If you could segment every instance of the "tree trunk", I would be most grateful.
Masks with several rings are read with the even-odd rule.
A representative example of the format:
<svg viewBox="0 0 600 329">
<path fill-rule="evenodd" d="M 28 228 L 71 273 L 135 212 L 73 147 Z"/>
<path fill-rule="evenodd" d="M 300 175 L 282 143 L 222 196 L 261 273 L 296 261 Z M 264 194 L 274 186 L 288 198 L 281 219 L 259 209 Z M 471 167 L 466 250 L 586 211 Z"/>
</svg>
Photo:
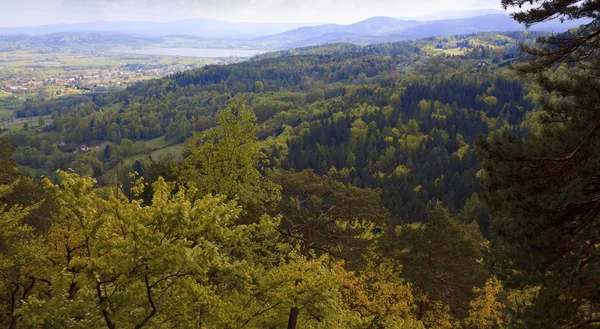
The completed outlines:
<svg viewBox="0 0 600 329">
<path fill-rule="evenodd" d="M 287 329 L 294 329 L 296 328 L 299 312 L 299 308 L 297 307 L 292 307 L 290 310 L 290 312 Z"/>
<path fill-rule="evenodd" d="M 425 308 L 424 302 L 421 300 L 419 303 L 418 309 L 417 320 L 420 321 L 423 319 Z"/>
</svg>

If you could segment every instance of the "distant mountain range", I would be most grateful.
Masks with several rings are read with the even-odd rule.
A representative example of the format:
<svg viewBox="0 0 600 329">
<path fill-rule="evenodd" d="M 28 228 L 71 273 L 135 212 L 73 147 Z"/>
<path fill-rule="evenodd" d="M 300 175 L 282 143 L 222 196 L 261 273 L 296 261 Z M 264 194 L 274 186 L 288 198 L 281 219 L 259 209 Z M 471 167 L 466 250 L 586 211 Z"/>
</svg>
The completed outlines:
<svg viewBox="0 0 600 329">
<path fill-rule="evenodd" d="M 311 25 L 306 23 L 257 23 L 229 22 L 217 20 L 197 18 L 172 22 L 150 22 L 116 21 L 97 22 L 70 24 L 61 24 L 23 27 L 9 28 L 4 28 L 0 27 L 0 35 L 10 35 L 23 34 L 27 35 L 48 34 L 63 32 L 113 32 L 129 34 L 161 36 L 170 35 L 183 35 L 198 36 L 208 38 L 250 38 L 283 32 L 309 25 Z"/>
<path fill-rule="evenodd" d="M 418 26 L 423 23 L 416 21 L 403 21 L 388 17 L 374 17 L 349 25 L 328 24 L 309 27 L 303 27 L 282 33 L 259 38 L 255 39 L 258 41 L 267 41 L 287 43 L 293 46 L 323 43 L 333 41 L 340 41 L 358 36 L 371 35 L 381 35 Z"/>
<path fill-rule="evenodd" d="M 508 13 L 502 10 L 494 9 L 482 9 L 480 10 L 458 10 L 442 11 L 420 16 L 405 16 L 395 17 L 396 19 L 401 20 L 414 20 L 423 22 L 440 20 L 461 19 L 480 16 L 490 15 L 494 14 L 499 15 L 503 15 L 508 16 Z"/>
<path fill-rule="evenodd" d="M 256 41 L 279 44 L 279 48 L 291 48 L 315 45 L 334 42 L 341 42 L 365 44 L 418 39 L 436 36 L 460 35 L 487 32 L 503 32 L 525 30 L 524 26 L 519 24 L 509 16 L 503 13 L 456 19 L 437 20 L 431 21 L 401 20 L 387 17 L 375 17 L 350 25 L 341 25 L 329 24 L 310 27 L 304 27 L 282 33 L 255 39 Z M 584 20 L 567 21 L 563 23 L 556 20 L 533 26 L 530 30 L 554 32 L 562 32 L 582 24 Z"/>
<path fill-rule="evenodd" d="M 460 35 L 484 32 L 502 32 L 524 30 L 524 26 L 519 24 L 503 11 L 497 10 L 474 10 L 470 11 L 453 11 L 436 13 L 424 16 L 396 18 L 377 16 L 350 25 L 328 24 L 312 26 L 301 23 L 236 23 L 206 19 L 194 19 L 163 23 L 151 22 L 96 22 L 76 24 L 60 24 L 34 27 L 0 28 L 0 35 L 15 35 L 22 34 L 31 35 L 48 34 L 60 32 L 75 32 L 114 33 L 140 36 L 144 38 L 151 36 L 185 36 L 198 39 L 231 41 L 232 47 L 239 44 L 245 48 L 278 49 L 285 49 L 337 42 L 367 44 L 417 39 L 435 36 Z M 586 21 L 580 20 L 562 22 L 556 20 L 536 25 L 530 29 L 538 31 L 561 32 L 580 25 Z M 447 19 L 436 19 L 440 17 Z"/>
</svg>

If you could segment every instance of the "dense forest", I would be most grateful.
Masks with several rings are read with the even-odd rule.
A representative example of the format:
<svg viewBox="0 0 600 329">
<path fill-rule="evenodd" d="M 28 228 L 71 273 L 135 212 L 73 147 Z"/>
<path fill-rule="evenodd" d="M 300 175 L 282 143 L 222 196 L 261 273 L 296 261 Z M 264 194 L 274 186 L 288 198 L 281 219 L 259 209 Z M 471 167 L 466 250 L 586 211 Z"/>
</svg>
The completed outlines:
<svg viewBox="0 0 600 329">
<path fill-rule="evenodd" d="M 476 34 L 364 46 L 334 44 L 263 54 L 245 63 L 207 67 L 141 83 L 118 92 L 26 103 L 16 111 L 20 117 L 51 115 L 51 119 L 0 140 L 0 326 L 10 328 L 458 328 L 598 328 L 600 295 L 599 190 L 599 107 L 597 1 L 533 1 L 533 8 L 514 14 L 516 21 L 531 25 L 559 15 L 566 19 L 593 18 L 593 23 L 560 35 L 525 32 Z M 530 0 L 502 0 L 504 7 L 519 7 Z"/>
<path fill-rule="evenodd" d="M 243 97 L 257 118 L 257 132 L 269 161 L 265 167 L 299 171 L 310 169 L 320 175 L 327 175 L 358 187 L 379 188 L 383 190 L 383 202 L 392 215 L 395 223 L 424 222 L 427 216 L 427 206 L 431 200 L 440 200 L 454 215 L 469 201 L 477 210 L 479 223 L 485 231 L 488 221 L 478 195 L 482 189 L 476 177 L 478 168 L 473 146 L 480 133 L 518 129 L 537 94 L 535 88 L 528 88 L 507 67 L 517 56 L 519 43 L 532 41 L 538 34 L 516 33 L 448 37 L 364 47 L 339 44 L 297 50 L 298 55 L 289 56 L 288 52 L 269 55 L 238 65 L 212 66 L 136 85 L 121 92 L 102 97 L 73 97 L 55 101 L 27 103 L 18 110 L 18 116 L 51 114 L 54 126 L 38 131 L 11 134 L 7 137 L 16 148 L 15 159 L 19 165 L 37 169 L 39 174 L 53 176 L 55 170 L 71 168 L 81 175 L 92 175 L 105 185 L 116 184 L 115 177 L 127 186 L 127 172 L 135 170 L 145 176 L 151 172 L 153 161 L 137 156 L 136 161 L 126 161 L 136 155 L 151 154 L 152 148 L 145 141 L 162 138 L 169 144 L 176 145 L 185 141 L 195 132 L 203 132 L 215 126 L 218 111 L 232 98 Z M 95 153 L 72 152 L 84 143 L 88 146 L 99 146 Z M 453 51 L 463 52 L 460 56 L 447 55 Z"/>
</svg>

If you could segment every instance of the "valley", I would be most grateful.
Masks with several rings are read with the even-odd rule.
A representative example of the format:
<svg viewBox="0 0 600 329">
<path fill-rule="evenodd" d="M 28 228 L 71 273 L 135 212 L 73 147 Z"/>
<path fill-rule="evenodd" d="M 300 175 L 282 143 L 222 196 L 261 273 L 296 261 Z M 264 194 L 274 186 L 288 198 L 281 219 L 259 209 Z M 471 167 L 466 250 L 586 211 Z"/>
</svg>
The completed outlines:
<svg viewBox="0 0 600 329">
<path fill-rule="evenodd" d="M 482 0 L 422 3 L 298 1 L 194 1 L 131 0 L 125 1 L 55 1 L 44 7 L 44 15 L 23 14 L 23 23 L 0 11 L 0 17 L 14 26 L 0 28 L 0 328 L 115 328 L 462 329 L 597 329 L 600 322 L 600 83 L 600 1 L 498 0 L 494 7 Z M 5 11 L 24 7 L 15 0 L 8 0 Z M 41 26 L 26 26 L 26 22 L 51 22 Z M 250 21 L 226 21 L 239 16 Z"/>
<path fill-rule="evenodd" d="M 444 37 L 368 46 L 333 44 L 264 54 L 243 63 L 205 67 L 172 74 L 163 79 L 142 81 L 118 92 L 60 97 L 53 101 L 34 100 L 16 110 L 17 117 L 34 115 L 52 117 L 51 123 L 34 120 L 26 133 L 21 125 L 9 126 L 7 137 L 16 147 L 15 156 L 19 165 L 51 177 L 54 171 L 77 163 L 76 173 L 95 175 L 100 181 L 109 182 L 131 170 L 148 173 L 156 161 L 181 160 L 185 142 L 196 132 L 206 132 L 214 127 L 218 114 L 232 94 L 246 99 L 257 117 L 259 132 L 273 164 L 297 170 L 311 169 L 320 174 L 329 173 L 347 182 L 364 187 L 385 187 L 384 202 L 395 215 L 395 221 L 423 221 L 426 216 L 425 205 L 418 195 L 438 198 L 453 209 L 460 209 L 467 198 L 481 190 L 474 182 L 477 169 L 473 152 L 478 133 L 515 128 L 524 119 L 527 89 L 506 69 L 515 57 L 520 42 L 533 38 L 536 34 L 513 32 L 504 34 L 492 33 L 458 37 Z M 456 175 L 465 175 L 460 194 L 449 194 L 444 184 L 458 184 L 451 178 Z M 438 166 L 452 171 L 431 174 L 429 152 L 440 155 Z M 77 151 L 82 143 L 96 152 Z M 43 149 L 41 145 L 54 145 L 58 142 L 66 144 Z M 404 171 L 412 172 L 410 176 L 396 175 Z M 454 89 L 463 91 L 448 95 Z M 335 123 L 335 128 L 325 128 Z"/>
</svg>

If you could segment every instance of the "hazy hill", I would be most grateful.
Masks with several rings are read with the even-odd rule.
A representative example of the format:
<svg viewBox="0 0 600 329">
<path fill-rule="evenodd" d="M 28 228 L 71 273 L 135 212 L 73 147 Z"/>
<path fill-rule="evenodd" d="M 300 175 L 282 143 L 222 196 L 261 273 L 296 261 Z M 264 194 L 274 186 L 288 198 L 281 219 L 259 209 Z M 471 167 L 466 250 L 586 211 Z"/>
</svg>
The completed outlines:
<svg viewBox="0 0 600 329">
<path fill-rule="evenodd" d="M 505 15 L 506 16 L 509 14 L 502 10 L 492 9 L 481 9 L 479 10 L 461 10 L 441 11 L 425 15 L 410 17 L 412 16 L 406 16 L 396 17 L 396 19 L 401 20 L 411 20 L 422 21 L 422 22 L 439 20 L 460 19 L 481 16 L 493 14 Z"/>
<path fill-rule="evenodd" d="M 161 46 L 179 47 L 183 46 L 206 47 L 237 47 L 259 49 L 285 49 L 338 42 L 365 44 L 419 39 L 434 36 L 462 35 L 485 32 L 503 32 L 525 30 L 524 26 L 517 23 L 503 11 L 483 11 L 464 11 L 446 12 L 419 17 L 423 21 L 413 20 L 404 20 L 388 17 L 377 16 L 350 25 L 328 24 L 309 26 L 299 23 L 236 23 L 206 19 L 194 19 L 163 23 L 149 22 L 96 22 L 77 24 L 62 24 L 33 27 L 9 28 L 0 28 L 0 35 L 11 36 L 18 35 L 29 35 L 35 38 L 56 34 L 75 33 L 117 34 L 128 35 L 117 40 L 122 45 L 122 39 L 139 37 L 144 44 L 149 37 L 156 38 L 171 39 L 175 37 L 186 40 L 182 42 L 163 43 Z M 561 32 L 586 22 L 582 20 L 569 21 L 563 24 L 558 20 L 537 24 L 531 29 L 539 31 Z M 492 12 L 482 16 L 436 20 L 427 20 L 441 14 L 445 17 L 459 17 Z M 42 40 L 58 46 L 62 43 L 46 38 Z M 105 37 L 97 40 L 114 44 L 116 40 L 109 40 Z M 130 45 L 139 46 L 140 40 L 136 40 Z M 195 42 L 204 39 L 203 43 Z"/>
<path fill-rule="evenodd" d="M 436 36 L 456 35 L 469 34 L 483 32 L 501 32 L 523 30 L 522 26 L 506 15 L 493 14 L 491 15 L 480 16 L 461 19 L 456 19 L 433 21 L 424 23 L 414 27 L 399 31 L 389 33 L 392 38 L 403 39 L 415 39 Z"/>
<path fill-rule="evenodd" d="M 424 23 L 415 21 L 405 21 L 399 20 L 389 17 L 373 17 L 350 25 L 327 24 L 300 28 L 278 34 L 257 38 L 256 41 L 261 42 L 274 42 L 279 43 L 280 48 L 299 47 L 334 42 L 351 41 L 359 37 L 384 35 L 388 33 L 418 26 Z"/>
<path fill-rule="evenodd" d="M 325 24 L 312 27 L 302 27 L 286 32 L 257 38 L 255 41 L 259 41 L 280 42 L 283 44 L 287 43 L 291 44 L 305 40 L 329 34 L 334 33 L 344 32 L 344 26 L 336 24 Z M 349 32 L 351 36 L 351 32 Z"/>
<path fill-rule="evenodd" d="M 278 33 L 309 25 L 305 23 L 257 23 L 229 22 L 217 20 L 205 19 L 190 19 L 172 22 L 138 22 L 130 21 L 96 22 L 72 24 L 61 24 L 11 28 L 4 28 L 0 27 L 0 34 L 8 35 L 23 34 L 47 34 L 61 32 L 96 32 L 100 31 L 115 32 L 146 35 L 169 35 L 173 34 L 199 36 L 210 38 L 243 38 L 254 37 Z"/>
<path fill-rule="evenodd" d="M 311 27 L 305 27 L 282 33 L 254 39 L 258 42 L 268 42 L 275 43 L 280 49 L 308 46 L 336 42 L 342 42 L 364 44 L 420 39 L 435 36 L 444 36 L 461 35 L 488 32 L 504 32 L 525 30 L 524 26 L 517 23 L 509 16 L 503 13 L 456 19 L 451 19 L 430 21 L 400 20 L 388 17 L 375 17 L 349 25 L 336 25 L 330 24 Z M 540 31 L 561 32 L 580 25 L 586 21 L 581 20 L 562 23 L 557 20 L 535 25 L 532 30 Z"/>
<path fill-rule="evenodd" d="M 399 20 L 394 18 L 388 17 L 377 16 L 349 25 L 345 26 L 344 31 L 345 32 L 355 33 L 360 34 L 373 34 L 377 35 L 402 30 L 420 25 L 422 23 L 415 20 Z"/>
</svg>

